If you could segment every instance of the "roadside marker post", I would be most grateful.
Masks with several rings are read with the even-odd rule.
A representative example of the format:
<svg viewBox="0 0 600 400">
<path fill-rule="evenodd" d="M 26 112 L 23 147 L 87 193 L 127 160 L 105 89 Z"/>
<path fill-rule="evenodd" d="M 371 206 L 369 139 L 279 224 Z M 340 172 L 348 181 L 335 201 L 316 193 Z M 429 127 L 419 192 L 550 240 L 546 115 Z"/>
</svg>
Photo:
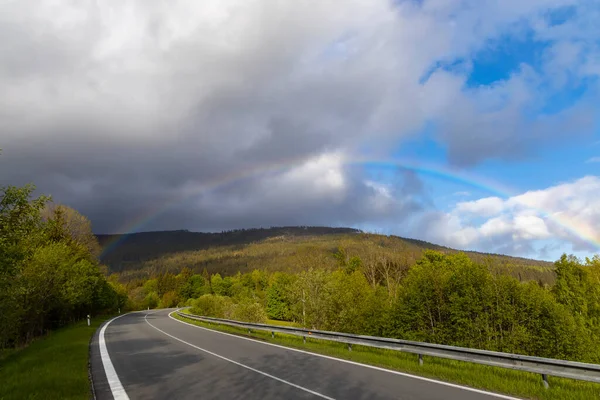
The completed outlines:
<svg viewBox="0 0 600 400">
<path fill-rule="evenodd" d="M 88 313 L 87 318 L 87 325 L 90 326 L 90 316 Z"/>
</svg>

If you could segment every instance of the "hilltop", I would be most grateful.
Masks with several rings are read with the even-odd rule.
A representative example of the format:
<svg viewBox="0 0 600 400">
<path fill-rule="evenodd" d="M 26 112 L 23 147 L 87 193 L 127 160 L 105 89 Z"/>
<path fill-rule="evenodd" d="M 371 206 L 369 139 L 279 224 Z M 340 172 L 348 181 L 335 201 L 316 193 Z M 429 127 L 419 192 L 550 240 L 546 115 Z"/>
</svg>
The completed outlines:
<svg viewBox="0 0 600 400">
<path fill-rule="evenodd" d="M 118 272 L 123 279 L 130 280 L 165 271 L 176 273 L 187 267 L 197 272 L 219 273 L 229 275 L 254 269 L 282 270 L 291 271 L 313 267 L 335 268 L 339 258 L 359 257 L 364 264 L 394 264 L 396 268 L 407 269 L 428 249 L 454 254 L 457 250 L 419 240 L 367 233 L 351 228 L 341 228 L 296 226 L 233 230 L 216 233 L 191 232 L 186 230 L 146 232 L 123 235 L 96 235 L 103 249 L 101 261 L 109 267 L 110 272 Z M 503 255 L 466 251 L 467 255 L 476 262 L 485 263 L 494 271 L 511 275 L 521 280 L 537 280 L 546 284 L 554 280 L 553 263 Z"/>
</svg>

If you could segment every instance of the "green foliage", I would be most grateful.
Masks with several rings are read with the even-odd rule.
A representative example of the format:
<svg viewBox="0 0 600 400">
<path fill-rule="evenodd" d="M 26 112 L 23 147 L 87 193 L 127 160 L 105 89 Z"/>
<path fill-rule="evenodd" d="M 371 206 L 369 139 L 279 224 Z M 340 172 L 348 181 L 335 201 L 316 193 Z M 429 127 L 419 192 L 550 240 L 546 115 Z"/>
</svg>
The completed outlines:
<svg viewBox="0 0 600 400">
<path fill-rule="evenodd" d="M 532 282 L 522 284 L 510 277 L 493 275 L 483 266 L 473 263 L 464 255 L 444 255 L 437 253 L 427 253 L 409 272 L 403 284 L 400 299 L 394 306 L 391 316 L 392 327 L 386 334 L 407 339 L 460 346 L 592 362 L 598 359 L 598 350 L 593 347 L 593 337 L 580 315 L 561 304 L 560 299 L 553 296 L 556 288 L 551 292 Z M 585 302 L 585 295 L 581 292 L 570 297 L 570 304 Z"/>
<path fill-rule="evenodd" d="M 44 208 L 49 198 L 43 196 L 36 199 L 30 199 L 34 189 L 32 185 L 20 188 L 10 186 L 1 188 L 0 209 L 0 349 L 29 342 L 36 337 L 71 322 L 81 319 L 86 315 L 116 309 L 126 302 L 126 289 L 117 282 L 107 283 L 92 249 L 99 248 L 90 229 L 89 221 L 74 210 L 64 206 L 57 206 L 52 213 Z"/>
<path fill-rule="evenodd" d="M 43 225 L 40 213 L 49 198 L 45 196 L 30 200 L 35 187 L 31 185 L 27 185 L 21 188 L 10 186 L 0 188 L 1 197 L 0 202 L 0 261 L 0 285 L 9 285 L 8 280 L 16 273 L 19 266 L 31 253 L 37 244 L 43 240 Z M 4 287 L 0 286 L 0 290 Z"/>
<path fill-rule="evenodd" d="M 233 301 L 228 297 L 218 295 L 206 294 L 192 302 L 191 312 L 198 315 L 209 316 L 219 318 L 230 318 L 232 314 Z"/>
<path fill-rule="evenodd" d="M 157 293 L 155 292 L 151 292 L 146 295 L 144 299 L 143 306 L 141 307 L 153 309 L 157 307 L 160 301 L 160 299 Z"/>
<path fill-rule="evenodd" d="M 351 274 L 362 269 L 362 261 L 359 256 L 355 256 L 351 257 L 347 264 L 345 266 L 345 272 L 349 274 Z"/>
<path fill-rule="evenodd" d="M 176 276 L 171 273 L 160 273 L 156 279 L 156 289 L 158 296 L 162 298 L 167 292 L 176 291 L 178 284 Z"/>
<path fill-rule="evenodd" d="M 233 319 L 248 322 L 258 322 L 263 323 L 267 321 L 267 315 L 262 305 L 250 299 L 246 299 L 236 302 L 231 297 L 210 294 L 206 294 L 191 302 L 191 312 L 194 314 L 219 318 Z"/>
<path fill-rule="evenodd" d="M 175 291 L 171 291 L 165 293 L 160 301 L 159 306 L 161 308 L 169 308 L 176 307 L 180 301 L 179 297 Z"/>
<path fill-rule="evenodd" d="M 267 319 L 267 315 L 262 305 L 256 302 L 246 300 L 234 305 L 232 309 L 232 318 L 236 320 L 247 322 L 260 323 L 266 323 Z"/>
<path fill-rule="evenodd" d="M 290 274 L 282 273 L 279 272 L 274 274 L 272 281 L 267 290 L 266 295 L 266 311 L 269 318 L 280 320 L 288 320 L 292 319 L 292 302 L 293 300 L 291 290 L 295 280 L 295 276 Z"/>
<path fill-rule="evenodd" d="M 220 274 L 216 274 L 211 277 L 211 287 L 214 294 L 221 296 L 231 296 L 231 290 L 233 282 L 230 277 L 222 278 Z"/>
<path fill-rule="evenodd" d="M 190 298 L 197 298 L 205 294 L 209 294 L 211 289 L 209 284 L 203 276 L 198 274 L 195 274 L 188 278 L 182 285 L 179 294 L 181 298 L 189 299 Z"/>
<path fill-rule="evenodd" d="M 447 254 L 429 250 L 409 269 L 402 263 L 381 262 L 377 257 L 367 257 L 365 262 L 338 249 L 333 258 L 338 260 L 339 269 L 311 268 L 297 273 L 254 271 L 227 277 L 215 273 L 210 279 L 213 295 L 204 294 L 191 303 L 196 314 L 249 321 L 264 321 L 267 317 L 309 328 L 391 337 L 435 343 L 588 362 L 600 362 L 600 352 L 596 345 L 600 336 L 599 320 L 600 294 L 600 258 L 589 259 L 584 266 L 575 258 L 563 257 L 556 263 L 557 279 L 554 286 L 540 285 L 536 281 L 522 282 L 515 278 L 497 273 L 487 265 L 477 263 L 463 253 Z M 203 289 L 208 284 L 202 276 L 190 275 L 184 286 L 197 285 Z"/>
</svg>

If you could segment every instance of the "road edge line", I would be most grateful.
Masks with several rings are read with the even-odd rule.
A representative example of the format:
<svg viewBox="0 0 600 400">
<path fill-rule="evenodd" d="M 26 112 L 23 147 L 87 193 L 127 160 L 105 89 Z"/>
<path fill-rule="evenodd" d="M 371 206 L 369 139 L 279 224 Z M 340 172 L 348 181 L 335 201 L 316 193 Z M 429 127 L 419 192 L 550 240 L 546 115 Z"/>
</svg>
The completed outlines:
<svg viewBox="0 0 600 400">
<path fill-rule="evenodd" d="M 98 341 L 100 352 L 100 356 L 104 369 L 105 374 L 114 399 L 117 400 L 130 400 L 117 374 L 107 349 L 105 338 L 105 332 L 110 323 L 117 319 L 129 314 L 127 314 L 123 314 L 113 318 L 105 323 L 100 330 Z"/>
<path fill-rule="evenodd" d="M 368 368 L 386 372 L 438 384 L 473 392 L 487 395 L 506 400 L 524 400 L 519 398 L 492 392 L 451 383 L 415 375 L 362 363 L 312 352 L 262 341 L 216 330 L 203 327 L 179 320 L 170 315 L 178 311 L 176 310 L 168 314 L 169 318 L 175 321 L 197 328 L 237 338 L 275 347 L 328 359 Z"/>
</svg>

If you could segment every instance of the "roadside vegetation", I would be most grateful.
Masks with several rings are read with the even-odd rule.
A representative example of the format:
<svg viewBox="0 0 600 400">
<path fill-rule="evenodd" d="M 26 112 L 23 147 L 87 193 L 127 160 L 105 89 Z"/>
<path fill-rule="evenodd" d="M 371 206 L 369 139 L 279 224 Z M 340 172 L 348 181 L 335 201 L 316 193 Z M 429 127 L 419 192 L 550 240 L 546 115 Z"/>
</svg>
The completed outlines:
<svg viewBox="0 0 600 400">
<path fill-rule="evenodd" d="M 92 318 L 92 323 L 89 328 L 86 322 L 80 322 L 57 330 L 43 337 L 38 338 L 25 348 L 4 350 L 5 356 L 0 359 L 0 400 L 39 399 L 89 399 L 91 395 L 90 384 L 88 377 L 88 352 L 90 339 L 105 317 Z"/>
<path fill-rule="evenodd" d="M 556 280 L 552 285 L 542 285 L 536 281 L 522 282 L 512 277 L 492 272 L 486 265 L 474 262 L 464 254 L 446 254 L 429 250 L 410 268 L 396 268 L 390 264 L 381 264 L 372 269 L 359 258 L 340 251 L 335 253 L 337 269 L 309 268 L 300 272 L 271 272 L 260 270 L 223 277 L 219 274 L 194 274 L 187 268 L 177 275 L 165 273 L 148 280 L 131 292 L 131 301 L 142 308 L 190 306 L 194 314 L 254 322 L 265 322 L 269 319 L 290 323 L 309 328 L 362 334 L 593 363 L 600 361 L 600 256 L 581 262 L 573 257 L 564 256 L 555 263 Z"/>
<path fill-rule="evenodd" d="M 90 222 L 76 211 L 66 206 L 53 204 L 48 196 L 32 197 L 34 187 L 29 185 L 24 187 L 0 187 L 0 350 L 21 347 L 53 330 L 84 319 L 87 314 L 94 315 L 114 311 L 126 305 L 127 295 L 125 287 L 115 280 L 107 279 L 98 262 L 99 246 L 91 230 Z"/>
</svg>

